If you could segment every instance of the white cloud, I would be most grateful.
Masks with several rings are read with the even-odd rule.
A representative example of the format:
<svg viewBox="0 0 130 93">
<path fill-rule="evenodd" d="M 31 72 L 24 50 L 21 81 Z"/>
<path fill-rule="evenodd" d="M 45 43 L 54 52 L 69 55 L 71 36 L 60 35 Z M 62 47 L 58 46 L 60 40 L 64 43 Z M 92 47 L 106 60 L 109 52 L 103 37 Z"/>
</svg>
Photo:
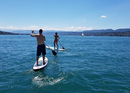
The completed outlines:
<svg viewBox="0 0 130 93">
<path fill-rule="evenodd" d="M 103 15 L 102 14 L 101 18 L 107 18 L 107 16 Z"/>
<path fill-rule="evenodd" d="M 2 29 L 7 30 L 34 30 L 41 29 L 37 26 L 33 26 L 25 27 L 21 27 L 9 26 L 0 26 L 1 31 Z"/>
<path fill-rule="evenodd" d="M 76 27 L 73 26 L 64 28 L 66 31 L 79 31 L 88 30 L 92 30 L 94 28 L 90 27 L 81 27 L 83 26 Z"/>
<path fill-rule="evenodd" d="M 51 30 L 64 31 L 80 31 L 87 30 L 91 30 L 94 28 L 90 27 L 81 27 L 83 26 L 75 27 L 73 26 L 61 28 L 52 27 L 46 26 L 40 27 L 36 26 L 32 25 L 34 26 L 24 27 L 19 27 L 11 26 L 3 27 L 5 26 L 0 26 L 0 30 L 36 30 L 40 29 L 47 30 Z"/>
<path fill-rule="evenodd" d="M 46 30 L 53 30 L 66 31 L 79 31 L 88 30 L 92 30 L 94 28 L 90 27 L 80 27 L 82 26 L 78 27 L 71 26 L 71 27 L 58 28 L 46 28 Z"/>
<path fill-rule="evenodd" d="M 0 29 L 7 29 L 14 30 L 19 28 L 12 26 L 5 27 L 1 26 L 0 26 Z"/>
</svg>

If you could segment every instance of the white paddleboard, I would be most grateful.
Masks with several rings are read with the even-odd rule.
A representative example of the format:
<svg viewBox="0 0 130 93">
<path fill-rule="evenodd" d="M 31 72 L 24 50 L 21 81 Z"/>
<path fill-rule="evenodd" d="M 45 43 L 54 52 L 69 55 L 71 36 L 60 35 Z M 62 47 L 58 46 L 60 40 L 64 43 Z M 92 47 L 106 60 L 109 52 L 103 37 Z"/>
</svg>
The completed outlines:
<svg viewBox="0 0 130 93">
<path fill-rule="evenodd" d="M 45 47 L 48 49 L 51 47 L 47 46 Z"/>
<path fill-rule="evenodd" d="M 54 48 L 55 47 L 47 46 L 46 47 L 47 49 L 54 50 Z M 60 49 L 59 47 L 58 51 L 64 51 L 66 49 Z M 55 48 L 56 51 L 58 49 L 56 48 Z"/>
<path fill-rule="evenodd" d="M 46 62 L 43 66 L 43 58 L 41 56 L 38 61 L 38 65 L 37 67 L 37 63 L 36 61 L 33 67 L 33 70 L 36 71 L 40 70 L 46 67 L 48 63 L 48 59 L 49 58 L 45 57 L 45 62 Z"/>
</svg>

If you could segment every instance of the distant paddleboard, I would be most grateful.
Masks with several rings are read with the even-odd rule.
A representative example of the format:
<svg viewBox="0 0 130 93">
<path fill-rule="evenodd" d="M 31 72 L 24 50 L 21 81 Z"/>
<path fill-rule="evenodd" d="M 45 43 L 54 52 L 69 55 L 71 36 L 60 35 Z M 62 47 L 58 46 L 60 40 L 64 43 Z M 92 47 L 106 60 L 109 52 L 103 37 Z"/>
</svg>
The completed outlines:
<svg viewBox="0 0 130 93">
<path fill-rule="evenodd" d="M 47 46 L 45 47 L 48 49 L 51 47 Z"/>
<path fill-rule="evenodd" d="M 46 64 L 43 65 L 43 58 L 41 56 L 38 61 L 38 65 L 37 67 L 37 63 L 36 61 L 33 67 L 33 70 L 36 71 L 41 70 L 47 66 L 48 62 L 48 58 L 46 56 L 45 59 Z"/>
<path fill-rule="evenodd" d="M 54 48 L 55 47 L 47 46 L 46 47 L 47 49 L 54 50 Z M 66 49 L 60 49 L 59 47 L 58 51 L 64 51 Z M 55 48 L 56 51 L 58 49 L 56 48 Z"/>
</svg>

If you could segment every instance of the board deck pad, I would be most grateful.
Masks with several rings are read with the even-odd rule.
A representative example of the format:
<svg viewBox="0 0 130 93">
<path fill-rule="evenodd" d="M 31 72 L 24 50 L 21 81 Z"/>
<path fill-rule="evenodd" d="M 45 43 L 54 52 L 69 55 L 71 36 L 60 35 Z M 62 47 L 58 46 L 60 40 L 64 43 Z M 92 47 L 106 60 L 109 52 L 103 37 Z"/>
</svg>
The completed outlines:
<svg viewBox="0 0 130 93">
<path fill-rule="evenodd" d="M 46 62 L 43 66 L 43 58 L 41 56 L 38 61 L 38 65 L 37 67 L 37 63 L 36 61 L 33 67 L 33 70 L 36 71 L 41 70 L 47 66 L 48 62 L 48 58 L 46 56 L 45 58 L 45 62 Z"/>
</svg>

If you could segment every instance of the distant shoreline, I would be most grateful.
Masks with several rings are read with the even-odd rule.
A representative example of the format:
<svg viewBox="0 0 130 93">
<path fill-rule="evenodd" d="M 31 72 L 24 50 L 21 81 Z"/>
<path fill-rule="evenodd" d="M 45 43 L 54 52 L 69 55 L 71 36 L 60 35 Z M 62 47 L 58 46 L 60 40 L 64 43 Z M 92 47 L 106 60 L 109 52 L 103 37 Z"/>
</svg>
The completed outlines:
<svg viewBox="0 0 130 93">
<path fill-rule="evenodd" d="M 95 30 L 78 32 L 74 31 L 76 32 L 72 31 L 67 32 L 65 31 L 44 31 L 44 34 L 47 35 L 54 35 L 55 32 L 58 32 L 59 35 L 65 35 L 78 36 L 82 36 L 82 33 L 84 33 L 84 36 L 117 36 L 130 37 L 130 29 L 120 29 L 114 30 L 110 29 L 106 29 L 104 30 Z M 2 31 L 0 31 L 0 35 L 30 35 L 30 33 L 18 33 L 17 31 L 17 33 Z"/>
<path fill-rule="evenodd" d="M 14 33 L 10 32 L 0 31 L 0 35 L 30 35 L 28 34 L 18 33 Z"/>
</svg>

